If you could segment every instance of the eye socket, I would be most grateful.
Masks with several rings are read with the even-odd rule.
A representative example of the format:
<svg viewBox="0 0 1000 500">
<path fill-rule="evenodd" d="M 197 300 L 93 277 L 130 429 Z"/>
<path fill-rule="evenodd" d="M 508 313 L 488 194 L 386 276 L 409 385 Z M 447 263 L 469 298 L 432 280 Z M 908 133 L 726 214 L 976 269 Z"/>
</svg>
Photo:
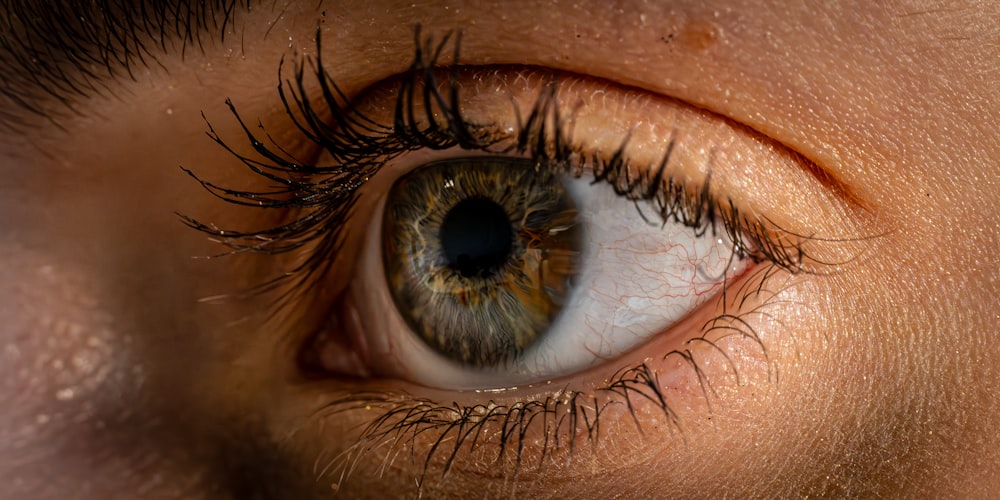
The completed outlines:
<svg viewBox="0 0 1000 500">
<path fill-rule="evenodd" d="M 273 182 L 271 191 L 242 191 L 200 181 L 212 193 L 228 202 L 282 210 L 281 225 L 250 231 L 222 229 L 185 217 L 185 221 L 237 251 L 286 255 L 281 275 L 261 287 L 283 294 L 274 309 L 298 354 L 293 373 L 295 397 L 307 397 L 324 442 L 306 437 L 322 456 L 331 450 L 338 455 L 323 468 L 344 479 L 363 460 L 381 475 L 397 456 L 410 455 L 423 464 L 423 473 L 401 479 L 416 482 L 418 493 L 428 472 L 453 470 L 510 479 L 529 462 L 540 468 L 573 456 L 575 445 L 615 436 L 621 438 L 591 449 L 602 452 L 635 443 L 635 434 L 616 431 L 628 415 L 642 434 L 647 410 L 666 418 L 665 430 L 681 429 L 680 423 L 711 410 L 715 378 L 741 385 L 744 368 L 771 377 L 765 338 L 784 326 L 770 317 L 770 306 L 787 307 L 783 298 L 793 274 L 836 262 L 839 252 L 823 253 L 824 243 L 846 240 L 823 239 L 824 221 L 839 221 L 851 208 L 802 157 L 744 126 L 668 98 L 583 76 L 522 67 L 437 67 L 441 46 L 431 54 L 419 41 L 411 70 L 349 99 L 333 82 L 318 57 L 295 63 L 295 73 L 278 88 L 286 113 L 315 148 L 303 156 L 248 124 L 230 104 L 255 154 L 243 155 L 210 130 L 210 135 L 258 176 Z M 663 249 L 664 241 L 695 243 L 671 246 L 687 296 L 674 315 L 615 345 L 594 334 L 595 343 L 580 342 L 581 327 L 564 328 L 569 334 L 548 333 L 496 366 L 470 366 L 441 355 L 409 330 L 392 299 L 383 268 L 382 205 L 396 180 L 437 161 L 476 156 L 528 159 L 532 167 L 561 175 L 575 205 L 615 207 L 606 218 L 592 217 L 590 225 L 622 232 L 605 238 L 630 243 L 619 263 L 638 273 L 664 273 L 648 256 Z M 634 306 L 629 295 L 599 294 L 616 314 Z M 574 290 L 599 289 L 604 281 L 588 288 L 583 262 L 594 255 L 578 255 Z M 316 72 L 322 93 L 305 83 L 307 70 Z M 670 295 L 651 286 L 639 286 L 646 298 Z M 651 300 L 652 317 L 666 312 Z M 664 235 L 664 226 L 682 235 L 673 239 Z M 636 237 L 641 227 L 655 236 Z M 613 273 L 614 279 L 645 285 Z M 633 224 L 620 224 L 623 211 Z M 767 263 L 753 268 L 745 259 Z M 481 274 L 474 265 L 463 274 Z M 596 318 L 614 325 L 616 317 Z"/>
</svg>

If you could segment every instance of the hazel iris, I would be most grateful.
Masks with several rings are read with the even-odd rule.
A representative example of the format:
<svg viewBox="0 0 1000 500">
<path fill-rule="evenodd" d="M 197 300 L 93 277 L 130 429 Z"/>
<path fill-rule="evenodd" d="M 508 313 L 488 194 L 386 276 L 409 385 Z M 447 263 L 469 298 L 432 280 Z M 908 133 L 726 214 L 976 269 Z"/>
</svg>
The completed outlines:
<svg viewBox="0 0 1000 500">
<path fill-rule="evenodd" d="M 384 218 L 382 240 L 388 285 L 398 310 L 416 334 L 437 352 L 462 364 L 480 367 L 497 366 L 513 359 L 542 336 L 560 312 L 570 290 L 579 257 L 582 232 L 574 203 L 558 176 L 528 160 L 502 157 L 478 157 L 431 162 L 403 176 L 390 190 Z"/>
</svg>

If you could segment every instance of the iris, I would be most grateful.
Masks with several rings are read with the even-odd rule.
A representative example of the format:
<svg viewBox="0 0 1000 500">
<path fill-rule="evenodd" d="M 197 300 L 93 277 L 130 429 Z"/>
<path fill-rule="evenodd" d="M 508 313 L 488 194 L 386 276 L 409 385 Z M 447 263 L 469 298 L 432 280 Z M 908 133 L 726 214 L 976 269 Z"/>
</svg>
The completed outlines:
<svg viewBox="0 0 1000 500">
<path fill-rule="evenodd" d="M 396 306 L 410 327 L 434 350 L 459 363 L 472 366 L 497 366 L 513 359 L 542 336 L 563 308 L 577 269 L 583 232 L 574 203 L 559 176 L 523 158 L 477 157 L 427 163 L 399 179 L 389 191 L 382 236 L 386 274 Z"/>
</svg>

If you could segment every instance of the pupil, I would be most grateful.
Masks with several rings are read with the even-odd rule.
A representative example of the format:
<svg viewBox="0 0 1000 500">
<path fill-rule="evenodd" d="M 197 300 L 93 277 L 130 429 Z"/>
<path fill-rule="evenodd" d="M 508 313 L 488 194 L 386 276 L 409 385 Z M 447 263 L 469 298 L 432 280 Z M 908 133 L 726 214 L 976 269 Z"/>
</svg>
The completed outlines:
<svg viewBox="0 0 1000 500">
<path fill-rule="evenodd" d="M 506 261 L 512 246 L 512 229 L 507 212 L 498 204 L 485 198 L 470 198 L 457 203 L 446 215 L 441 225 L 440 233 L 441 245 L 450 266 L 464 277 L 487 277 L 496 272 Z"/>
</svg>

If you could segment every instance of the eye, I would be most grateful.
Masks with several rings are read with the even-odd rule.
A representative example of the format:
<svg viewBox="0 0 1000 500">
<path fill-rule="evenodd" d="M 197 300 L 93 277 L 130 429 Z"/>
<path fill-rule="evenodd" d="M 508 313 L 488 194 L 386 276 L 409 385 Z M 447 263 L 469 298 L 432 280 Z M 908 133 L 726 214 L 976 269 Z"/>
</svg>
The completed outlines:
<svg viewBox="0 0 1000 500">
<path fill-rule="evenodd" d="M 375 214 L 379 244 L 364 249 L 355 281 L 366 303 L 396 306 L 385 309 L 384 322 L 366 322 L 363 330 L 388 337 L 392 348 L 369 356 L 381 370 L 440 388 L 471 389 L 504 387 L 560 378 L 615 358 L 668 329 L 716 292 L 725 280 L 746 267 L 725 232 L 701 234 L 681 222 L 662 219 L 654 201 L 630 201 L 585 170 L 576 176 L 539 167 L 530 159 L 482 156 L 430 162 L 402 175 L 388 192 L 383 214 Z"/>
<path fill-rule="evenodd" d="M 397 378 L 441 389 L 496 389 L 560 379 L 613 360 L 668 332 L 677 344 L 699 334 L 701 327 L 692 314 L 750 267 L 748 261 L 770 260 L 798 266 L 802 255 L 795 241 L 743 217 L 724 187 L 747 163 L 790 169 L 799 161 L 736 125 L 672 100 L 652 98 L 598 81 L 526 68 L 430 71 L 381 84 L 350 104 L 357 123 L 394 123 L 388 135 L 412 134 L 411 145 L 380 157 L 379 170 L 359 192 L 347 231 L 360 236 L 332 265 L 346 285 L 334 309 L 353 318 L 321 334 L 309 348 L 324 373 Z M 328 148 L 318 163 L 338 164 L 338 154 Z M 607 102 L 624 103 L 609 110 Z"/>
</svg>

